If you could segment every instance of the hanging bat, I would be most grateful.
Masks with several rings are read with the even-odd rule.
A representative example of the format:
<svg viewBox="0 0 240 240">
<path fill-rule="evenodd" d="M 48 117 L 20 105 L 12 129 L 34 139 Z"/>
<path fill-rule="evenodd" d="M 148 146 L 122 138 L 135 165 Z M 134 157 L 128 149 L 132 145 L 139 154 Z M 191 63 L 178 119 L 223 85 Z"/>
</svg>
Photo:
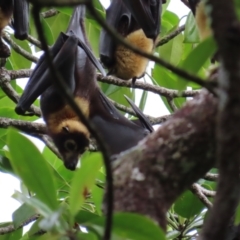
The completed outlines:
<svg viewBox="0 0 240 240">
<path fill-rule="evenodd" d="M 0 3 L 0 35 L 5 27 L 11 22 L 12 14 L 14 19 L 13 24 L 14 34 L 17 39 L 23 40 L 27 38 L 28 32 L 28 20 L 29 22 L 28 4 L 27 0 L 1 0 Z M 10 56 L 10 51 L 6 44 L 0 38 L 0 58 L 6 58 Z"/>
<path fill-rule="evenodd" d="M 134 146 L 150 132 L 142 125 L 129 120 L 119 113 L 115 107 L 101 91 L 98 86 L 96 79 L 96 67 L 104 74 L 104 70 L 93 54 L 86 38 L 84 23 L 85 11 L 84 4 L 76 7 L 73 14 L 66 34 L 61 33 L 55 44 L 50 50 L 53 57 L 53 62 L 74 96 L 75 101 L 85 116 L 95 127 L 108 148 L 111 155 L 117 154 L 125 150 Z M 74 170 L 77 164 L 79 156 L 85 151 L 89 144 L 90 134 L 88 130 L 58 91 L 51 78 L 51 76 L 45 56 L 43 55 L 37 65 L 23 93 L 15 110 L 19 114 L 24 114 L 39 95 L 41 95 L 40 105 L 43 117 L 46 123 L 49 135 L 52 139 L 62 156 L 67 169 Z M 146 123 L 149 124 L 147 119 L 145 118 Z"/>
<path fill-rule="evenodd" d="M 209 25 L 209 21 L 208 17 L 206 13 L 205 5 L 205 1 L 203 0 L 188 0 L 190 7 L 192 12 L 195 17 L 196 24 L 198 29 L 200 40 L 202 41 L 206 39 L 211 36 L 212 36 L 212 31 Z M 213 56 L 211 59 L 212 64 L 213 63 L 219 59 L 219 52 L 217 51 Z M 212 72 L 211 75 L 213 74 Z"/>
<path fill-rule="evenodd" d="M 112 0 L 110 5 L 106 12 L 106 22 L 128 41 L 128 42 L 142 50 L 149 53 L 152 53 L 156 42 L 157 37 L 160 31 L 160 20 L 162 0 L 138 0 L 134 1 L 124 0 Z M 116 40 L 114 39 L 103 29 L 100 38 L 100 58 L 102 62 L 109 71 L 108 75 L 112 74 L 124 80 L 132 79 L 133 85 L 137 78 L 140 78 L 144 76 L 149 60 L 133 52 L 121 44 L 116 44 Z"/>
<path fill-rule="evenodd" d="M 20 40 L 24 40 L 26 39 L 28 35 L 29 23 L 29 3 L 26 1 L 28 0 L 14 0 L 13 15 L 13 26 L 15 39 L 16 38 Z"/>
<path fill-rule="evenodd" d="M 13 0 L 1 0 L 0 3 L 0 35 L 1 35 L 3 30 L 10 22 L 13 11 Z M 10 51 L 7 45 L 3 42 L 1 38 L 0 39 L 0 58 L 6 58 L 10 56 Z"/>
<path fill-rule="evenodd" d="M 212 34 L 211 28 L 209 26 L 208 18 L 205 11 L 205 5 L 204 1 L 200 0 L 188 0 L 189 4 L 193 14 L 195 17 L 197 27 L 199 31 L 199 35 L 201 40 L 203 40 L 211 36 Z"/>
</svg>

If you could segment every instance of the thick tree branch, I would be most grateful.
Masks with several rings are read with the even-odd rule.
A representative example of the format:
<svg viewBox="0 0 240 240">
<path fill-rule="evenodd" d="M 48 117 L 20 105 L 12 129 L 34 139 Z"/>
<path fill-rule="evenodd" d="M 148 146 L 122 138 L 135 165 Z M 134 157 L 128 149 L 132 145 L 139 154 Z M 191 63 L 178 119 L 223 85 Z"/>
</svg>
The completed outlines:
<svg viewBox="0 0 240 240">
<path fill-rule="evenodd" d="M 210 240 L 215 239 L 222 240 L 226 239 L 229 229 L 228 227 L 231 222 L 239 200 L 240 192 L 240 179 L 239 175 L 240 163 L 240 133 L 235 129 L 240 129 L 240 70 L 239 66 L 240 58 L 240 32 L 239 23 L 236 14 L 234 2 L 233 0 L 226 1 L 224 0 L 208 0 L 211 18 L 211 25 L 218 48 L 221 61 L 219 72 L 219 101 L 218 112 L 217 133 L 218 157 L 219 175 L 217 192 L 212 210 L 203 228 L 200 240 Z"/>
<path fill-rule="evenodd" d="M 177 112 L 155 132 L 142 141 L 134 148 L 127 152 L 121 154 L 113 166 L 114 175 L 115 197 L 115 207 L 116 211 L 122 211 L 135 212 L 146 215 L 154 219 L 164 228 L 166 227 L 166 212 L 181 193 L 213 167 L 215 160 L 215 118 L 217 109 L 216 104 L 216 100 L 211 94 L 207 94 L 206 91 L 202 92 L 192 100 L 187 102 L 185 106 Z"/>
</svg>

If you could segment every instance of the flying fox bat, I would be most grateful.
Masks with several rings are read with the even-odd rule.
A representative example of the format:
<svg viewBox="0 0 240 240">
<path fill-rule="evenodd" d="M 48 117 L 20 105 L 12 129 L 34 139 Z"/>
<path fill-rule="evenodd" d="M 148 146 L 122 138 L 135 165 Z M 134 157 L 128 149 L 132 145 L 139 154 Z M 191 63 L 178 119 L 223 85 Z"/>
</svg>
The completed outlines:
<svg viewBox="0 0 240 240">
<path fill-rule="evenodd" d="M 211 28 L 209 27 L 208 18 L 205 11 L 205 4 L 203 0 L 188 0 L 190 7 L 195 17 L 197 27 L 199 31 L 199 35 L 201 40 L 203 40 L 211 36 L 212 34 Z"/>
<path fill-rule="evenodd" d="M 26 39 L 28 35 L 29 23 L 29 3 L 26 1 L 28 0 L 14 0 L 13 13 L 13 26 L 15 39 L 16 38 L 20 40 L 24 40 Z"/>
<path fill-rule="evenodd" d="M 128 41 L 128 42 L 142 50 L 149 53 L 153 52 L 157 37 L 160 31 L 160 20 L 162 0 L 138 0 L 134 1 L 124 0 L 112 0 L 110 5 L 106 12 L 106 22 Z M 100 38 L 100 58 L 102 62 L 109 71 L 109 73 L 125 80 L 133 79 L 133 85 L 137 78 L 144 76 L 149 60 L 133 52 L 121 44 L 117 44 L 115 39 L 113 39 L 103 28 Z"/>
<path fill-rule="evenodd" d="M 0 3 L 0 36 L 2 32 L 2 30 L 11 22 L 12 14 L 14 19 L 13 26 L 14 30 L 14 34 L 17 39 L 23 40 L 27 38 L 28 32 L 28 16 L 29 18 L 28 9 L 28 4 L 27 0 L 1 0 Z M 3 42 L 1 38 L 0 40 L 0 58 L 6 58 L 10 56 L 10 51 L 8 47 Z"/>
<path fill-rule="evenodd" d="M 9 23 L 10 22 L 13 11 L 13 0 L 1 0 L 0 3 L 0 36 L 2 32 L 2 31 Z M 0 39 L 0 58 L 6 58 L 10 56 L 10 51 L 6 44 L 3 42 L 1 38 Z"/>
<path fill-rule="evenodd" d="M 66 33 L 61 33 L 55 44 L 50 50 L 53 57 L 53 62 L 74 96 L 75 101 L 85 116 L 95 127 L 108 148 L 111 155 L 117 154 L 135 145 L 150 132 L 142 125 L 129 120 L 119 113 L 115 107 L 101 91 L 98 86 L 96 79 L 96 67 L 104 74 L 104 70 L 93 54 L 86 38 L 84 23 L 85 11 L 84 4 L 76 7 L 72 16 L 68 29 Z M 52 81 L 51 76 L 44 54 L 39 61 L 23 93 L 15 110 L 19 114 L 24 114 L 37 97 L 41 95 L 40 105 L 43 117 L 46 123 L 49 135 L 52 139 L 62 156 L 67 169 L 74 170 L 77 164 L 79 156 L 85 151 L 89 144 L 90 134 L 88 130 L 62 96 Z M 137 115 L 141 112 L 137 107 Z M 149 124 L 147 119 L 145 118 L 146 123 Z"/>
</svg>

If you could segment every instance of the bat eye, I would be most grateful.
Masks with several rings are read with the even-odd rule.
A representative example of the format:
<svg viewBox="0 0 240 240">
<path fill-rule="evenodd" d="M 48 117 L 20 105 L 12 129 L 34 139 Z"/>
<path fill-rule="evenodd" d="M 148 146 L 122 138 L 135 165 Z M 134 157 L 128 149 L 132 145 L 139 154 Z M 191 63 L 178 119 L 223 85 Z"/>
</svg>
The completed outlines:
<svg viewBox="0 0 240 240">
<path fill-rule="evenodd" d="M 71 139 L 67 140 L 66 140 L 64 144 L 65 149 L 70 152 L 75 151 L 77 149 L 77 145 L 75 141 Z"/>
</svg>

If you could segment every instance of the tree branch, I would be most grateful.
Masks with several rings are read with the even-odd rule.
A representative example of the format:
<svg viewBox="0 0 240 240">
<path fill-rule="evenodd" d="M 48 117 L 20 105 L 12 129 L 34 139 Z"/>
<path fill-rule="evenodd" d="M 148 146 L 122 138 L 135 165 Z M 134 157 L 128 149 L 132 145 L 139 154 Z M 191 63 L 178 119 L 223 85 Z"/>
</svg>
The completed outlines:
<svg viewBox="0 0 240 240">
<path fill-rule="evenodd" d="M 188 188 L 214 166 L 215 160 L 215 118 L 217 110 L 216 99 L 210 94 L 203 91 L 192 100 L 187 102 L 185 106 L 177 112 L 165 123 L 156 131 L 143 140 L 134 148 L 121 154 L 113 165 L 114 181 L 115 207 L 116 211 L 135 212 L 147 215 L 159 223 L 164 230 L 166 226 L 166 212 L 181 193 Z"/>
<path fill-rule="evenodd" d="M 2 32 L 2 36 L 5 41 L 18 53 L 30 61 L 37 63 L 38 59 L 38 58 L 34 56 L 22 48 L 14 42 L 11 38 L 6 32 Z"/>
<path fill-rule="evenodd" d="M 240 128 L 240 70 L 239 66 L 240 58 L 240 31 L 238 19 L 236 15 L 235 5 L 233 0 L 226 1 L 224 0 L 208 0 L 211 20 L 211 25 L 218 48 L 221 61 L 218 80 L 219 84 L 219 103 L 218 110 L 217 133 L 217 138 L 219 176 L 216 196 L 214 200 L 214 205 L 204 225 L 200 239 L 203 240 L 210 240 L 215 239 L 222 240 L 226 239 L 229 230 L 229 226 L 233 217 L 239 200 L 240 192 L 240 180 L 239 176 L 240 162 L 240 137 L 239 132 L 235 130 Z"/>
<path fill-rule="evenodd" d="M 177 29 L 165 37 L 163 38 L 159 41 L 158 42 L 156 45 L 156 47 L 162 46 L 163 45 L 167 43 L 178 35 L 185 30 L 185 25 L 183 25 L 181 26 Z"/>
<path fill-rule="evenodd" d="M 168 89 L 163 87 L 157 86 L 150 84 L 137 81 L 134 85 L 134 88 L 149 91 L 158 94 L 162 96 L 171 98 L 186 97 L 192 97 L 197 95 L 201 90 L 189 90 L 181 91 Z M 112 84 L 118 86 L 132 88 L 131 81 L 125 81 L 115 77 L 111 76 L 109 76 L 105 77 L 100 74 L 97 75 L 97 80 L 101 82 Z"/>
</svg>

